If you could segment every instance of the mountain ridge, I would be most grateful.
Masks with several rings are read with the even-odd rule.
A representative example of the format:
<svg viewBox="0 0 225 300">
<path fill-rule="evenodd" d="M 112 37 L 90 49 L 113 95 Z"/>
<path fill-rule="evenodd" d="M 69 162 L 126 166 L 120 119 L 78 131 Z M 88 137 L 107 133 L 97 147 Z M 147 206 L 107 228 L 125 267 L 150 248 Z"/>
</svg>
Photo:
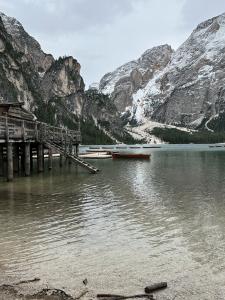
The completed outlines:
<svg viewBox="0 0 225 300">
<path fill-rule="evenodd" d="M 224 61 L 225 63 L 225 12 L 223 14 L 202 22 L 196 27 L 188 38 L 177 50 L 172 52 L 167 64 L 162 64 L 162 68 L 156 71 L 144 86 L 140 86 L 129 94 L 131 106 L 126 109 L 127 101 L 124 101 L 125 105 L 120 105 L 120 112 L 127 117 L 127 121 L 133 123 L 142 124 L 150 120 L 187 127 L 197 128 L 204 122 L 219 115 L 224 112 L 225 100 L 225 92 L 223 87 L 225 82 Z M 119 83 L 121 93 L 127 90 L 127 83 L 123 85 L 123 78 L 118 77 L 110 80 L 114 82 L 114 88 Z M 109 92 L 116 104 L 117 101 L 117 92 L 115 88 Z M 109 90 L 106 83 L 103 90 L 100 83 L 100 89 L 104 94 Z M 108 74 L 114 74 L 119 68 Z"/>
</svg>

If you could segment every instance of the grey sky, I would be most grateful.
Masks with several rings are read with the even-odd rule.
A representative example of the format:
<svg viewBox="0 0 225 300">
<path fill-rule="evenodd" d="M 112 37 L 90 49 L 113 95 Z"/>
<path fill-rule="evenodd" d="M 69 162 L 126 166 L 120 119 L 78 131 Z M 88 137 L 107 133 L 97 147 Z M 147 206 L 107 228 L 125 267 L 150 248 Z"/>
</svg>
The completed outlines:
<svg viewBox="0 0 225 300">
<path fill-rule="evenodd" d="M 184 41 L 196 26 L 197 24 L 206 19 L 225 12 L 225 4 L 224 0 L 9 0 L 0 0 L 0 10 L 6 14 L 15 17 L 21 22 L 26 30 L 39 41 L 44 51 L 51 53 L 56 57 L 65 55 L 73 55 L 82 65 L 81 73 L 87 85 L 92 82 L 98 81 L 105 73 L 113 70 L 120 65 L 130 60 L 135 59 L 141 55 L 147 49 L 157 45 L 168 43 L 175 49 Z"/>
</svg>

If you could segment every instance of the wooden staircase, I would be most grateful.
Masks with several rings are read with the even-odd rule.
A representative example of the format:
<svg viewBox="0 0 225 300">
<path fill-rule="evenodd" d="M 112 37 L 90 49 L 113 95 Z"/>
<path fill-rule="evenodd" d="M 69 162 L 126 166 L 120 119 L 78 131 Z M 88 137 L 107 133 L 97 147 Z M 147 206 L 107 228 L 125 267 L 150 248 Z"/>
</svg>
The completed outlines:
<svg viewBox="0 0 225 300">
<path fill-rule="evenodd" d="M 60 154 L 61 154 L 69 158 L 74 162 L 82 167 L 87 169 L 90 172 L 94 174 L 100 171 L 99 170 L 99 169 L 93 166 L 80 158 L 76 155 L 71 154 L 68 150 L 69 149 L 65 149 L 62 145 L 54 143 L 55 142 L 49 141 L 44 141 L 44 145 L 45 144 L 47 148 L 49 148 L 53 149 Z"/>
</svg>

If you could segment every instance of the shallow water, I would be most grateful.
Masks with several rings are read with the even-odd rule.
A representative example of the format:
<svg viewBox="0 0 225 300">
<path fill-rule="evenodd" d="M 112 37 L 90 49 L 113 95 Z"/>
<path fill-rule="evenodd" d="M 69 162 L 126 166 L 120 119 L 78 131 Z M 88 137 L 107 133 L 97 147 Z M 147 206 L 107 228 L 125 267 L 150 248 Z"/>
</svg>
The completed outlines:
<svg viewBox="0 0 225 300">
<path fill-rule="evenodd" d="M 225 299 L 225 151 L 188 151 L 154 151 L 150 161 L 120 160 L 92 160 L 102 171 L 96 175 L 89 175 L 86 171 L 73 166 L 67 166 L 60 170 L 56 159 L 53 171 L 26 178 L 18 178 L 12 183 L 0 182 L 0 275 L 8 277 L 30 278 L 39 277 L 50 286 L 64 287 L 71 290 L 81 287 L 83 278 L 88 278 L 88 286 L 96 292 L 129 293 L 141 293 L 146 284 L 157 281 L 168 281 L 170 288 L 159 295 L 160 299 L 172 299 L 176 294 L 176 299 Z"/>
</svg>

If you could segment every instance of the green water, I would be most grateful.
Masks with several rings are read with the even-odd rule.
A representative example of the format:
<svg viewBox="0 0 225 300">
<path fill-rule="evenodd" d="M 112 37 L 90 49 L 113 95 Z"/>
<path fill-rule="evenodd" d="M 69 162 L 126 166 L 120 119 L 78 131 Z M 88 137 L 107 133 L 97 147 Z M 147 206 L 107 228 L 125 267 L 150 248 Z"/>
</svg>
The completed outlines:
<svg viewBox="0 0 225 300">
<path fill-rule="evenodd" d="M 176 295 L 176 299 L 225 299 L 225 151 L 203 151 L 197 149 L 193 151 L 154 151 L 150 161 L 120 160 L 91 160 L 102 171 L 96 175 L 91 175 L 76 166 L 67 166 L 60 169 L 56 160 L 52 171 L 26 178 L 17 178 L 11 183 L 0 182 L 0 279 L 17 277 L 23 279 L 38 277 L 45 283 L 52 286 L 74 290 L 82 286 L 82 279 L 88 278 L 88 287 L 96 292 L 131 293 L 142 293 L 146 284 L 157 281 L 168 281 L 169 289 L 160 294 L 160 299 L 171 299 Z"/>
</svg>

